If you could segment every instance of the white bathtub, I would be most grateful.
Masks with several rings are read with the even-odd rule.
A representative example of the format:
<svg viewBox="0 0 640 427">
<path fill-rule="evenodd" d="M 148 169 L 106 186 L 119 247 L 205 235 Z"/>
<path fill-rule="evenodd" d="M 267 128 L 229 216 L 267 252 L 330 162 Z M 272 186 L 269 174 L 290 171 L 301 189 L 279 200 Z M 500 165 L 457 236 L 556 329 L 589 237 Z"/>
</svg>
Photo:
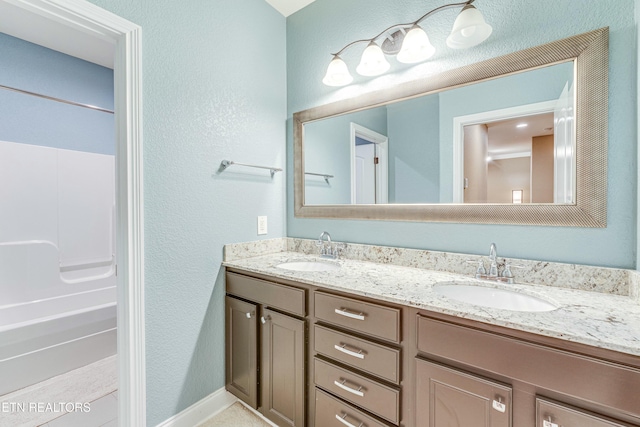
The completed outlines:
<svg viewBox="0 0 640 427">
<path fill-rule="evenodd" d="M 15 274 L 6 274 L 0 284 L 0 396 L 116 354 L 116 280 L 114 275 L 103 274 L 89 277 L 70 285 L 60 276 L 59 269 L 56 276 L 50 279 L 47 284 L 38 283 L 38 288 L 43 288 L 45 297 L 33 298 L 33 292 L 16 292 L 9 289 L 28 288 L 27 283 L 17 283 L 9 288 L 7 279 Z M 40 252 L 43 247 L 40 243 L 32 247 L 31 254 Z M 70 293 L 59 292 L 70 290 L 69 286 L 78 291 Z M 0 254 L 3 248 L 8 251 L 7 245 L 0 245 Z"/>
</svg>

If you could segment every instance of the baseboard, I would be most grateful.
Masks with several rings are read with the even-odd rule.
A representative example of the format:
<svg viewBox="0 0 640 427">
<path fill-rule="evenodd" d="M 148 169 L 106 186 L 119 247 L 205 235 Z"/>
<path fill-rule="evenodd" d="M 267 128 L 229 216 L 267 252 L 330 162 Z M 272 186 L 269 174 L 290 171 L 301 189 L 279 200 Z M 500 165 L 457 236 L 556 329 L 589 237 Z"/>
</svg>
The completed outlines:
<svg viewBox="0 0 640 427">
<path fill-rule="evenodd" d="M 237 401 L 237 398 L 228 392 L 223 387 L 177 414 L 158 425 L 157 427 L 193 427 L 198 425 L 227 408 Z"/>
</svg>

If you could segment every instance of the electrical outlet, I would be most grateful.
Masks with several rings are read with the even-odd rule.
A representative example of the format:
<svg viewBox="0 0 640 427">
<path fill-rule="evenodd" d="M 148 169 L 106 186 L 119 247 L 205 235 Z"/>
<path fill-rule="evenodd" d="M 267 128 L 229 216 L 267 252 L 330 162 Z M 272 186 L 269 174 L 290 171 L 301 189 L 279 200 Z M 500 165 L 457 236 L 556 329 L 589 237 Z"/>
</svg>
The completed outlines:
<svg viewBox="0 0 640 427">
<path fill-rule="evenodd" d="M 267 233 L 267 216 L 258 216 L 257 219 L 257 234 L 260 235 L 266 235 Z"/>
</svg>

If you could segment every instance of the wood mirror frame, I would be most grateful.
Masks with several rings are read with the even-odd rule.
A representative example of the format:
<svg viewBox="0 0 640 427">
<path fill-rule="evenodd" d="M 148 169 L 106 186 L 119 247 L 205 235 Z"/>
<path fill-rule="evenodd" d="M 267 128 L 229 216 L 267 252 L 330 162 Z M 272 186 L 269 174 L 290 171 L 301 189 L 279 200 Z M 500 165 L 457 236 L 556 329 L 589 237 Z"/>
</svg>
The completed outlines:
<svg viewBox="0 0 640 427">
<path fill-rule="evenodd" d="M 434 76 L 298 112 L 293 115 L 294 137 L 294 213 L 296 217 L 307 218 L 355 219 L 402 221 L 470 223 L 590 227 L 606 227 L 607 193 L 608 103 L 608 27 L 466 66 Z M 576 118 L 576 202 L 572 204 L 398 204 L 376 205 L 305 205 L 304 154 L 304 123 L 383 105 L 393 101 L 407 99 L 562 62 L 575 60 Z"/>
</svg>

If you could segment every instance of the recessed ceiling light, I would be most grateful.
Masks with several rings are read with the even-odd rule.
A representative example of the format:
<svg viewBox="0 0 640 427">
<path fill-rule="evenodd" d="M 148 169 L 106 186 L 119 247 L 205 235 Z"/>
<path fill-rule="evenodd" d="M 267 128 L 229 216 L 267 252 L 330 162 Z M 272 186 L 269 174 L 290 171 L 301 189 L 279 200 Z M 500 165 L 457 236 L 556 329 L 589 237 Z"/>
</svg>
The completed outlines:
<svg viewBox="0 0 640 427">
<path fill-rule="evenodd" d="M 528 124 L 524 123 L 520 123 L 522 124 L 519 124 L 515 127 L 519 128 L 523 128 L 528 126 Z"/>
</svg>

